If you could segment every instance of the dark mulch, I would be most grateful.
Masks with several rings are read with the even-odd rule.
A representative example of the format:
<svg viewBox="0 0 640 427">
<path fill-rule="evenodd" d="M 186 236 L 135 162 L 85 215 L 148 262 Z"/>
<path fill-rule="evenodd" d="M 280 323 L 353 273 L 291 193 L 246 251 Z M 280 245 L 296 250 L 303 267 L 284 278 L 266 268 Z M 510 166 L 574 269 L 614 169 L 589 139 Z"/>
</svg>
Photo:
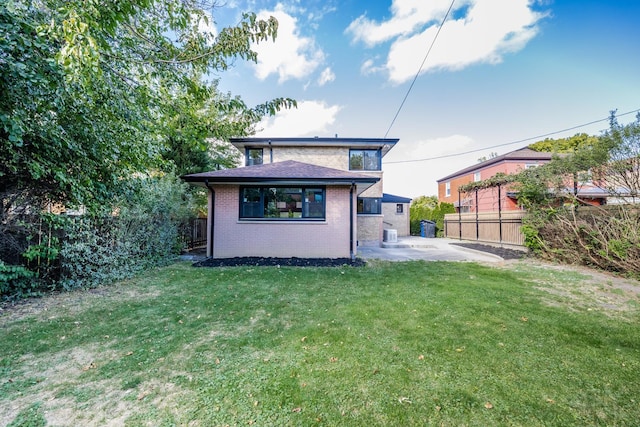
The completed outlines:
<svg viewBox="0 0 640 427">
<path fill-rule="evenodd" d="M 526 251 L 501 247 L 476 243 L 452 243 L 452 245 L 456 245 L 484 252 L 487 252 L 501 257 L 506 260 L 515 259 L 521 259 L 527 257 L 528 255 Z"/>
<path fill-rule="evenodd" d="M 360 267 L 367 264 L 364 260 L 357 258 L 353 261 L 349 258 L 281 258 L 259 257 L 236 257 L 234 258 L 210 258 L 194 263 L 193 266 L 198 267 L 220 267 L 243 266 L 271 266 L 282 267 L 286 266 L 301 267 L 336 267 L 347 266 Z"/>
</svg>

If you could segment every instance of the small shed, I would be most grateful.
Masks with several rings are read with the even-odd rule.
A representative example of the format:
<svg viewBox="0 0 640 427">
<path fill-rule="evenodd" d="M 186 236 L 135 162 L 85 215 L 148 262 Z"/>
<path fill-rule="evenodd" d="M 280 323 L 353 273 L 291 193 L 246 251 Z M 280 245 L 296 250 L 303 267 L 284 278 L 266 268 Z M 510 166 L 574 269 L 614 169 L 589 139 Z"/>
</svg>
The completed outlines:
<svg viewBox="0 0 640 427">
<path fill-rule="evenodd" d="M 387 193 L 383 193 L 382 201 L 383 229 L 392 229 L 397 230 L 397 237 L 410 236 L 410 221 L 409 210 L 412 199 Z"/>
</svg>

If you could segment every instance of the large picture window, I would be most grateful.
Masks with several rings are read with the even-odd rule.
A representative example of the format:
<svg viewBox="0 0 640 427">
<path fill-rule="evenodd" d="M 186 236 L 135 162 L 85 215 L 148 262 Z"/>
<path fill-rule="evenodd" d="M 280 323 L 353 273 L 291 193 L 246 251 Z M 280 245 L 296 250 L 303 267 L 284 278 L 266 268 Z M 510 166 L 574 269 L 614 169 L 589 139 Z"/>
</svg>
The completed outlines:
<svg viewBox="0 0 640 427">
<path fill-rule="evenodd" d="M 358 198 L 357 203 L 357 214 L 381 214 L 381 198 Z"/>
<path fill-rule="evenodd" d="M 325 219 L 325 189 L 321 187 L 314 188 L 300 187 L 240 187 L 240 219 L 296 220 L 305 219 Z"/>
<path fill-rule="evenodd" d="M 350 157 L 349 166 L 350 170 L 381 170 L 381 150 L 361 150 L 351 149 L 350 152 Z"/>
</svg>

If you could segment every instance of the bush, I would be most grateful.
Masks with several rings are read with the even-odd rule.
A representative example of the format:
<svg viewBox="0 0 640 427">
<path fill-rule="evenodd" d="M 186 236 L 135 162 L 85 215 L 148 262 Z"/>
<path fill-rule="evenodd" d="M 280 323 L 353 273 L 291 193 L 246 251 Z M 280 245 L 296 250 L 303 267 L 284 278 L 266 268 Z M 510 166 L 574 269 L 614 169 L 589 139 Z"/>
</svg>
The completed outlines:
<svg viewBox="0 0 640 427">
<path fill-rule="evenodd" d="M 580 264 L 599 268 L 604 270 L 626 274 L 640 278 L 640 232 L 638 228 L 640 213 L 634 205 L 621 205 L 604 207 L 577 207 L 571 206 L 560 209 L 542 209 L 530 213 L 523 228 L 525 232 L 527 246 L 543 258 L 573 264 Z"/>
<path fill-rule="evenodd" d="M 124 190 L 114 201 L 113 205 L 87 214 L 75 216 L 47 213 L 6 217 L 4 229 L 11 232 L 11 245 L 0 245 L 13 249 L 13 254 L 3 250 L 0 268 L 0 291 L 3 299 L 15 299 L 49 290 L 89 287 L 107 282 L 130 277 L 139 271 L 153 266 L 166 264 L 174 259 L 181 249 L 180 226 L 190 214 L 190 201 L 186 195 L 186 185 L 174 176 L 153 176 L 133 179 L 126 183 Z M 19 248 L 20 257 L 15 256 L 15 248 Z"/>
</svg>

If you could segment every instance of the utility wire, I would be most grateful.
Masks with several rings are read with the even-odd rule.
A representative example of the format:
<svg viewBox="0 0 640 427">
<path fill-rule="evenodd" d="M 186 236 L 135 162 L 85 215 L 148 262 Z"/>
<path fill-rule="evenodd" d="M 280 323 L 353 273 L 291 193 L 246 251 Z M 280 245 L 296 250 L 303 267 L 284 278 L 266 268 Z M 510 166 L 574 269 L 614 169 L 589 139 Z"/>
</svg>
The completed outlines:
<svg viewBox="0 0 640 427">
<path fill-rule="evenodd" d="M 450 13 L 455 2 L 455 0 L 452 1 L 443 19 L 429 48 L 423 59 L 423 60 L 400 105 L 384 136 L 385 140 L 389 133 L 401 111 L 416 81 L 419 76 L 430 53 L 433 47 L 444 24 Z"/>
<path fill-rule="evenodd" d="M 587 126 L 604 121 L 608 121 L 610 117 L 597 120 L 560 130 L 536 136 L 505 143 L 495 145 L 462 152 L 428 158 L 396 161 L 385 161 L 384 164 L 391 164 L 408 163 L 435 160 L 460 156 L 473 153 L 520 143 L 535 140 L 539 140 L 546 137 Z M 631 111 L 615 115 L 616 118 L 631 114 L 640 112 L 640 109 L 636 109 Z"/>
</svg>

